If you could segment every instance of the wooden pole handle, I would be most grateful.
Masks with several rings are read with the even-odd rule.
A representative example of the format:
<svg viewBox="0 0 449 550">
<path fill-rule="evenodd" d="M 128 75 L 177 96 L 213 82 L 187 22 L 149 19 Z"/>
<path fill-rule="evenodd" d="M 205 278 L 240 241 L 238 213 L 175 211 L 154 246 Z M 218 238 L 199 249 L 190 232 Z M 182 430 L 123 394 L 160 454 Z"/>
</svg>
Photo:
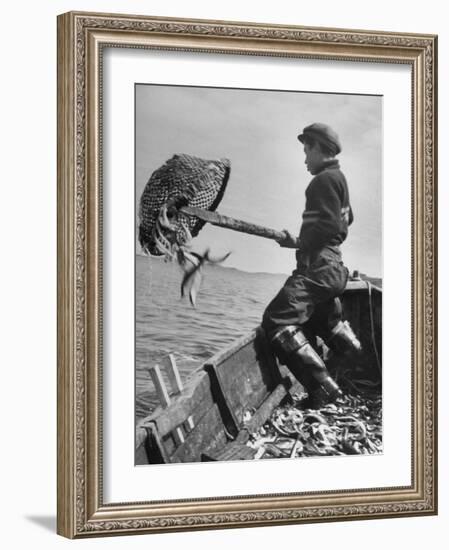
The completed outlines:
<svg viewBox="0 0 449 550">
<path fill-rule="evenodd" d="M 179 211 L 189 216 L 193 216 L 214 225 L 230 229 L 236 231 L 258 236 L 278 241 L 284 239 L 286 235 L 283 231 L 279 231 L 269 228 L 219 214 L 219 213 L 206 210 L 195 207 L 184 206 L 184 207 L 179 208 Z"/>
</svg>

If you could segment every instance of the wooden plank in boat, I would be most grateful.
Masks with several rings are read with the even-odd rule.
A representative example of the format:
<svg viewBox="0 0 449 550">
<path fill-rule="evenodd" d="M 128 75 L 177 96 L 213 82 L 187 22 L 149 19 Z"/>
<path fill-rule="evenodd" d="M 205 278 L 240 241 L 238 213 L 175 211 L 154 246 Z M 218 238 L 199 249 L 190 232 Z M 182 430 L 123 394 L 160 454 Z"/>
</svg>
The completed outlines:
<svg viewBox="0 0 449 550">
<path fill-rule="evenodd" d="M 159 408 L 150 416 L 145 419 L 144 422 L 150 421 L 154 422 L 161 437 L 164 437 L 170 433 L 177 427 L 184 423 L 191 415 L 193 419 L 195 425 L 213 405 L 213 398 L 212 396 L 209 377 L 207 373 L 203 371 L 198 371 L 189 381 L 181 394 L 173 399 L 170 405 L 166 408 Z"/>
<path fill-rule="evenodd" d="M 341 297 L 343 305 L 344 318 L 350 322 L 351 326 L 361 342 L 362 348 L 362 354 L 358 359 L 354 359 L 368 373 L 380 375 L 379 369 L 374 348 L 375 344 L 379 357 L 380 364 L 382 359 L 382 290 L 372 284 L 368 285 L 366 281 L 351 281 L 348 285 L 344 293 Z M 338 358 L 335 359 L 334 363 L 338 363 Z"/>
<path fill-rule="evenodd" d="M 142 452 L 142 449 L 137 449 L 137 452 L 135 456 L 135 461 L 136 465 L 141 464 L 152 464 L 169 463 L 170 459 L 166 449 L 153 422 L 148 422 L 144 427 L 147 433 L 147 436 L 142 446 L 144 448 L 146 455 Z"/>
<path fill-rule="evenodd" d="M 222 448 L 216 451 L 202 452 L 202 461 L 219 461 L 242 460 L 250 460 L 254 458 L 256 450 L 244 444 L 249 440 L 249 434 L 258 429 L 267 419 L 272 413 L 274 409 L 282 400 L 286 395 L 291 384 L 290 380 L 285 379 L 283 383 L 279 384 L 276 388 L 264 401 L 251 419 L 246 424 L 239 434 L 236 441 L 229 442 Z"/>
<path fill-rule="evenodd" d="M 291 382 L 290 379 L 284 379 L 283 383 L 279 384 L 276 388 L 262 403 L 256 412 L 244 426 L 244 430 L 249 434 L 254 432 L 260 428 L 272 414 L 274 410 L 287 395 L 288 391 L 291 386 Z"/>
<path fill-rule="evenodd" d="M 136 447 L 135 456 L 135 464 L 138 465 L 148 464 L 148 456 L 145 444 L 145 440 L 144 442 Z"/>
<path fill-rule="evenodd" d="M 208 462 L 211 461 L 220 461 L 243 460 L 252 460 L 254 457 L 257 451 L 246 445 L 234 442 L 231 442 L 219 451 L 207 453 L 202 453 L 202 461 Z"/>
<path fill-rule="evenodd" d="M 244 414 L 248 409 L 257 409 L 271 391 L 273 391 L 280 379 L 279 369 L 277 363 L 267 345 L 261 332 L 253 332 L 250 336 L 239 340 L 233 348 L 212 358 L 207 364 L 215 370 L 221 390 L 237 424 L 238 429 L 242 427 Z"/>
<path fill-rule="evenodd" d="M 178 447 L 171 457 L 171 462 L 196 462 L 201 460 L 201 452 L 213 453 L 223 448 L 227 442 L 227 438 L 224 425 L 217 405 L 214 404 L 194 428 L 184 443 Z"/>
</svg>

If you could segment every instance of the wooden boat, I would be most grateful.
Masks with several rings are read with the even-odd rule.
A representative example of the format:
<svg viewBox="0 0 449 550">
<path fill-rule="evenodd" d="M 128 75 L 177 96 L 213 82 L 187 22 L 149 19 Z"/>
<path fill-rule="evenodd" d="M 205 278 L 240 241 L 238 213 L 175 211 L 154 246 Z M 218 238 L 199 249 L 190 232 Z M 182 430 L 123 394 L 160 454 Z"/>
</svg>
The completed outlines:
<svg viewBox="0 0 449 550">
<path fill-rule="evenodd" d="M 227 460 L 254 459 L 255 450 L 246 445 L 249 435 L 265 423 L 277 406 L 302 389 L 285 366 L 279 364 L 265 339 L 262 329 L 258 328 L 250 334 L 239 339 L 227 349 L 213 356 L 195 371 L 184 388 L 173 362 L 167 361 L 167 374 L 172 386 L 171 396 L 163 383 L 159 367 L 152 368 L 152 376 L 162 403 L 156 410 L 137 425 L 135 461 L 136 465 L 147 464 Z M 363 367 L 380 377 L 382 338 L 382 290 L 371 283 L 360 280 L 350 280 L 342 297 L 344 315 L 361 341 L 364 352 Z"/>
</svg>

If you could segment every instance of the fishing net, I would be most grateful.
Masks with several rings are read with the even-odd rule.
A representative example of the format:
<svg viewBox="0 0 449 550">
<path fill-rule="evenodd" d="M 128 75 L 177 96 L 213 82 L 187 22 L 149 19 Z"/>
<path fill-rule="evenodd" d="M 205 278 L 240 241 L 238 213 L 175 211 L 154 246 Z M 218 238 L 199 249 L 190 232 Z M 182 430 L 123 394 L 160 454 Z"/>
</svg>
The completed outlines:
<svg viewBox="0 0 449 550">
<path fill-rule="evenodd" d="M 222 199 L 230 173 L 230 163 L 227 159 L 215 160 L 208 160 L 185 154 L 176 154 L 152 174 L 141 196 L 139 210 L 139 241 L 144 251 L 152 255 L 168 255 L 173 248 L 188 245 L 190 239 L 198 234 L 205 222 L 196 218 L 187 216 L 181 212 L 177 212 L 176 216 L 170 217 L 170 208 L 178 210 L 181 206 L 191 206 L 214 211 Z"/>
</svg>

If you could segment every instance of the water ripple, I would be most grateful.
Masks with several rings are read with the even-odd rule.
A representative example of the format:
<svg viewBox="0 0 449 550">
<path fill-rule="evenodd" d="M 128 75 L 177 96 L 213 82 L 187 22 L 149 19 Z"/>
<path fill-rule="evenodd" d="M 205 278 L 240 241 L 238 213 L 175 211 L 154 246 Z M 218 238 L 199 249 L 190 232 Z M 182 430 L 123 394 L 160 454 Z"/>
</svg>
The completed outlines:
<svg viewBox="0 0 449 550">
<path fill-rule="evenodd" d="M 206 266 L 202 287 L 197 298 L 197 305 L 194 309 L 187 299 L 180 299 L 181 272 L 176 265 L 153 259 L 137 256 L 136 265 L 136 417 L 140 418 L 148 414 L 156 404 L 154 390 L 148 378 L 148 367 L 158 362 L 169 353 L 174 353 L 181 373 L 184 379 L 203 362 L 242 335 L 247 333 L 258 325 L 266 305 L 277 292 L 285 280 L 285 275 L 259 274 L 246 273 L 232 269 L 226 269 L 219 266 Z"/>
</svg>

